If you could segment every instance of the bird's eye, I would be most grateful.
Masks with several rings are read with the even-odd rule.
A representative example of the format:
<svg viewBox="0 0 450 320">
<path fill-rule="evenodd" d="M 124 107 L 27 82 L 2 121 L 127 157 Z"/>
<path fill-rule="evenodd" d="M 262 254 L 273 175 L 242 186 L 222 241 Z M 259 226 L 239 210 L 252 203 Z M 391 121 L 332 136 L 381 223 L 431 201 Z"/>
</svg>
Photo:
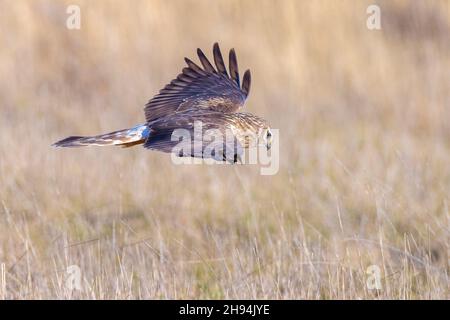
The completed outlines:
<svg viewBox="0 0 450 320">
<path fill-rule="evenodd" d="M 268 130 L 267 133 L 266 138 L 269 139 L 272 137 L 272 134 L 270 130 Z"/>
</svg>

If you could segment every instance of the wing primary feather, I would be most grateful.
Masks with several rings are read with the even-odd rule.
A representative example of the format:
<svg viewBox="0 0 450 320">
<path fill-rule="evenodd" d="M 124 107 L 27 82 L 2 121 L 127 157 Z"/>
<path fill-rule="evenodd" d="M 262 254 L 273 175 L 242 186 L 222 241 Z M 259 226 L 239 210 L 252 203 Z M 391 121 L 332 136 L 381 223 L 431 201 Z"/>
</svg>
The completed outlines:
<svg viewBox="0 0 450 320">
<path fill-rule="evenodd" d="M 231 49 L 229 53 L 229 65 L 230 75 L 231 77 L 238 87 L 239 89 L 240 87 L 240 81 L 239 76 L 237 59 L 236 54 L 234 49 Z"/>
<path fill-rule="evenodd" d="M 204 68 L 207 72 L 216 73 L 216 71 L 205 55 L 199 47 L 197 50 L 197 52 L 198 56 Z"/>
<path fill-rule="evenodd" d="M 169 102 L 176 99 L 181 99 L 181 100 L 186 97 L 184 96 L 186 95 L 181 94 L 175 95 L 174 95 L 159 97 L 153 99 L 153 102 L 158 102 L 169 101 Z"/>
<path fill-rule="evenodd" d="M 161 92 L 156 96 L 155 97 L 162 95 L 166 95 L 176 93 L 180 93 L 180 92 L 179 88 L 176 88 L 171 85 L 168 87 L 166 87 L 159 91 Z"/>
<path fill-rule="evenodd" d="M 242 86 L 242 90 L 245 94 L 245 96 L 249 96 L 248 95 L 250 91 L 251 81 L 251 75 L 250 70 L 246 70 L 243 76 Z"/>
<path fill-rule="evenodd" d="M 218 72 L 224 74 L 227 78 L 228 76 L 223 58 L 221 53 L 220 48 L 217 42 L 213 44 L 213 51 L 214 61 L 217 68 Z"/>
<path fill-rule="evenodd" d="M 182 69 L 182 73 L 192 78 L 194 78 L 194 79 L 199 77 L 199 74 L 195 72 L 195 71 L 190 68 L 189 68 L 186 67 Z"/>
<path fill-rule="evenodd" d="M 173 86 L 178 87 L 176 86 L 181 87 L 186 87 L 190 84 L 183 81 L 177 79 L 173 79 L 175 80 L 172 80 L 170 84 Z"/>
<path fill-rule="evenodd" d="M 201 75 L 206 75 L 205 71 L 202 69 L 196 64 L 188 58 L 185 57 L 185 61 L 189 67 L 191 69 L 195 72 Z"/>
<path fill-rule="evenodd" d="M 194 78 L 190 76 L 185 74 L 186 73 L 182 73 L 177 76 L 177 79 L 185 82 L 189 82 L 189 83 L 193 81 L 196 78 Z"/>
</svg>

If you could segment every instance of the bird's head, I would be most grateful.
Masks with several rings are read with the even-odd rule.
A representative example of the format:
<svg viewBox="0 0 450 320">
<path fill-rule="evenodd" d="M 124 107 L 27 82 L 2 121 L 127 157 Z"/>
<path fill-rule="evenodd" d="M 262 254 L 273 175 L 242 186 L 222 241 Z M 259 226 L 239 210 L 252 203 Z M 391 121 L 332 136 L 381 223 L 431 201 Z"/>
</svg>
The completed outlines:
<svg viewBox="0 0 450 320">
<path fill-rule="evenodd" d="M 273 136 L 271 129 L 268 125 L 267 125 L 262 128 L 259 139 L 259 144 L 262 146 L 264 146 L 268 149 L 266 150 L 270 150 L 272 144 Z"/>
</svg>

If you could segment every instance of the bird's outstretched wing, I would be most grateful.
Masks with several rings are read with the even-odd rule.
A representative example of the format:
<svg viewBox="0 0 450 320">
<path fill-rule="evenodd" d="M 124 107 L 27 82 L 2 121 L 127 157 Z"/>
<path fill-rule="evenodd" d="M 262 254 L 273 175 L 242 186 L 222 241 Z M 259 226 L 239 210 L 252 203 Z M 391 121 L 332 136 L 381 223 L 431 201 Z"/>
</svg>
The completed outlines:
<svg viewBox="0 0 450 320">
<path fill-rule="evenodd" d="M 250 89 L 251 78 L 249 69 L 244 74 L 241 86 L 236 55 L 234 49 L 231 49 L 229 53 L 229 75 L 227 72 L 223 58 L 217 43 L 215 43 L 213 47 L 214 60 L 216 67 L 215 69 L 201 50 L 197 48 L 197 53 L 203 68 L 200 67 L 189 59 L 185 58 L 187 65 L 178 76 L 167 85 L 153 98 L 145 105 L 145 113 L 146 121 L 150 122 L 162 117 L 178 112 L 185 111 L 191 109 L 206 109 L 223 112 L 234 112 L 243 106 Z"/>
<path fill-rule="evenodd" d="M 144 145 L 146 148 L 176 154 L 183 157 L 191 157 L 212 158 L 219 161 L 225 161 L 236 162 L 236 157 L 240 157 L 242 153 L 242 147 L 237 139 L 229 129 L 230 125 L 234 125 L 238 119 L 234 119 L 233 115 L 238 114 L 225 114 L 222 112 L 202 109 L 200 110 L 189 110 L 161 118 L 152 123 L 150 130 L 149 136 Z"/>
</svg>

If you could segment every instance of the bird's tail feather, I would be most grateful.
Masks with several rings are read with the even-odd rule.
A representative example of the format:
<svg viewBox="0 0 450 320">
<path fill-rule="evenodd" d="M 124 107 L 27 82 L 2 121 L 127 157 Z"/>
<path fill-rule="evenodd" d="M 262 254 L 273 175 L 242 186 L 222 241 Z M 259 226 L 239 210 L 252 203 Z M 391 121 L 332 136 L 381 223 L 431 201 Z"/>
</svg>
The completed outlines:
<svg viewBox="0 0 450 320">
<path fill-rule="evenodd" d="M 142 124 L 144 125 L 139 125 L 132 128 L 115 131 L 110 133 L 93 136 L 71 136 L 57 142 L 53 144 L 53 146 L 60 147 L 71 147 L 92 146 L 90 145 L 99 146 L 110 146 L 112 145 L 126 147 L 130 147 L 135 145 L 144 143 L 147 138 L 149 134 L 149 130 L 146 124 Z"/>
</svg>

